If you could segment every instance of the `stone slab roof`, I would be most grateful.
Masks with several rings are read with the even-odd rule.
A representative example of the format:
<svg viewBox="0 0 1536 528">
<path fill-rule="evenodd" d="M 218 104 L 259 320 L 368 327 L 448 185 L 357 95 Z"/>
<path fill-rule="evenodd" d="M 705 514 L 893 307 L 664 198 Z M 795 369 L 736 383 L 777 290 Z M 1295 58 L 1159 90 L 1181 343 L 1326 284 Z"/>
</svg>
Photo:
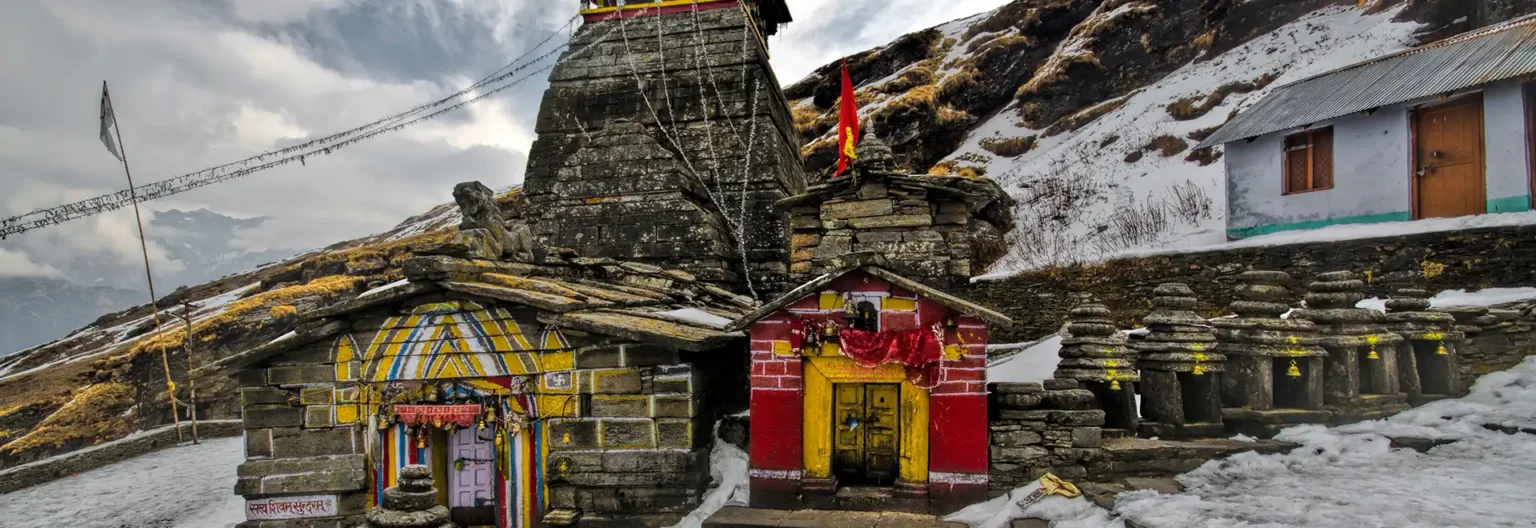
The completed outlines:
<svg viewBox="0 0 1536 528">
<path fill-rule="evenodd" d="M 551 258 L 546 265 L 458 258 L 445 256 L 415 256 L 403 264 L 408 283 L 299 314 L 301 322 L 293 337 L 281 339 L 197 369 L 198 373 L 236 371 L 317 340 L 328 338 L 351 328 L 344 316 L 387 306 L 428 293 L 446 291 L 528 306 L 540 310 L 539 321 L 547 324 L 689 351 L 710 351 L 745 336 L 740 331 L 715 327 L 694 319 L 668 314 L 687 307 L 727 320 L 737 320 L 759 305 L 757 301 L 702 281 L 685 272 L 636 263 L 594 258 Z"/>
</svg>

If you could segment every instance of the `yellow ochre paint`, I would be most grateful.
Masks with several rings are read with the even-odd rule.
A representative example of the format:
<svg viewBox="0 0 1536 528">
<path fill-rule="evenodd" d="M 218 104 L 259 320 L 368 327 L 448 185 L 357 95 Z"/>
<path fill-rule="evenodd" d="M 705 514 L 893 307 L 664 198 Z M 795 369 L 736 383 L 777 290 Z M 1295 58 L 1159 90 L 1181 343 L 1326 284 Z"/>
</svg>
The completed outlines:
<svg viewBox="0 0 1536 528">
<path fill-rule="evenodd" d="M 861 367 L 848 357 L 811 357 L 804 368 L 803 389 L 803 470 L 806 478 L 829 478 L 831 472 L 834 383 L 901 383 L 901 421 L 898 476 L 903 480 L 910 482 L 924 482 L 928 481 L 929 415 L 929 401 L 928 392 L 911 384 L 906 378 L 905 368 L 897 364 L 887 364 L 872 368 Z"/>
<path fill-rule="evenodd" d="M 803 369 L 803 435 L 802 452 L 805 478 L 830 478 L 832 446 L 832 403 L 833 389 L 832 384 L 817 366 L 819 358 L 813 358 Z"/>
<path fill-rule="evenodd" d="M 772 350 L 774 355 L 779 356 L 792 356 L 796 355 L 795 351 L 791 348 L 789 341 L 777 340 L 772 342 Z"/>
<path fill-rule="evenodd" d="M 895 311 L 916 311 L 916 299 L 907 299 L 891 297 L 884 297 L 881 304 L 882 310 Z"/>
<path fill-rule="evenodd" d="M 903 381 L 900 388 L 901 408 L 900 407 L 901 422 L 898 475 L 901 480 L 911 483 L 926 483 L 929 477 L 929 396 L 927 390 L 919 388 L 907 381 Z"/>
<path fill-rule="evenodd" d="M 844 302 L 842 295 L 834 292 L 822 292 L 819 297 L 819 308 L 822 310 L 838 310 L 843 308 Z"/>
</svg>

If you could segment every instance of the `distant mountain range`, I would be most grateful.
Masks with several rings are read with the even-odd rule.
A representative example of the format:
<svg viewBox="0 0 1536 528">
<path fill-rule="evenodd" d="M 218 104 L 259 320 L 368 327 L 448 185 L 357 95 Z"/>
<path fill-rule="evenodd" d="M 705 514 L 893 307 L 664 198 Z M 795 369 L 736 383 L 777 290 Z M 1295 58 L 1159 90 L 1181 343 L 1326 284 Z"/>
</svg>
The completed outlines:
<svg viewBox="0 0 1536 528">
<path fill-rule="evenodd" d="M 104 252 L 98 256 L 75 259 L 53 265 L 64 272 L 64 279 L 26 277 L 0 278 L 0 319 L 0 357 L 59 338 L 104 314 L 140 304 L 147 300 L 142 264 L 124 262 Z M 282 260 L 299 252 L 292 249 L 275 249 L 251 252 L 230 246 L 240 230 L 258 229 L 268 217 L 237 218 L 204 209 L 185 211 L 173 209 L 154 213 L 146 225 L 152 241 L 164 249 L 171 259 L 184 265 L 177 271 L 155 270 L 156 294 L 163 296 L 182 286 L 202 284 L 227 275 L 249 271 L 264 264 Z"/>
</svg>

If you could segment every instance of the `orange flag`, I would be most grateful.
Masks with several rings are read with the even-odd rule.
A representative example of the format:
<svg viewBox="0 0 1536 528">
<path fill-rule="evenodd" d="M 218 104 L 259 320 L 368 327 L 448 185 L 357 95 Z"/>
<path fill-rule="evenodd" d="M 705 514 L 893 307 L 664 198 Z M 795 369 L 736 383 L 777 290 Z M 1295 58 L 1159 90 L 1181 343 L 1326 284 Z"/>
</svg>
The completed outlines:
<svg viewBox="0 0 1536 528">
<path fill-rule="evenodd" d="M 855 147 L 860 137 L 856 98 L 853 85 L 844 59 L 842 66 L 842 83 L 838 129 L 839 133 L 838 137 L 839 155 L 838 168 L 834 176 L 842 174 L 847 168 L 851 160 L 856 160 Z"/>
</svg>

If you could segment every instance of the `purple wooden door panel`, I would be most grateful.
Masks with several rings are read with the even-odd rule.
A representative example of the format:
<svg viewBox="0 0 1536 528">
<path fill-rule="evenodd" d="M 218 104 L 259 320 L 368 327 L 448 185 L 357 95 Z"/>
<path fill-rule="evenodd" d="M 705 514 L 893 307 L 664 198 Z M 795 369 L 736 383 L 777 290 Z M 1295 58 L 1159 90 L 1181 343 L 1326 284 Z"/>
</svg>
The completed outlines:
<svg viewBox="0 0 1536 528">
<path fill-rule="evenodd" d="M 494 478 L 493 443 L 478 439 L 476 428 L 472 427 L 458 430 L 453 434 L 449 452 L 450 472 L 449 485 L 450 507 L 470 507 L 494 504 Z M 463 469 L 457 469 L 456 461 L 464 458 Z"/>
</svg>

